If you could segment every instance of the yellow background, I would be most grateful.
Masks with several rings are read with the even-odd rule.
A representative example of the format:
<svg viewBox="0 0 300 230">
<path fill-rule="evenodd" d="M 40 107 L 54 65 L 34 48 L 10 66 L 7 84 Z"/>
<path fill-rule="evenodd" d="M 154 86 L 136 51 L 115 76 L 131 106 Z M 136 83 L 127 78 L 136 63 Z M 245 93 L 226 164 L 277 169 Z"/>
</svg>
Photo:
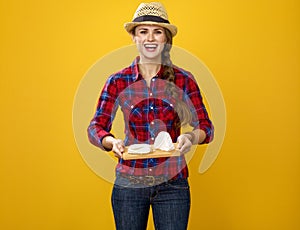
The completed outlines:
<svg viewBox="0 0 300 230">
<path fill-rule="evenodd" d="M 300 146 L 299 142 L 300 118 L 299 93 L 300 80 L 299 63 L 300 59 L 299 34 L 300 4 L 298 0 L 208 1 L 171 1 L 162 1 L 168 10 L 171 22 L 178 26 L 179 32 L 173 43 L 184 48 L 200 58 L 212 71 L 222 91 L 227 109 L 227 130 L 222 149 L 214 165 L 204 174 L 197 173 L 201 157 L 196 155 L 190 163 L 192 206 L 189 229 L 225 230 L 295 230 L 300 228 Z M 110 200 L 111 184 L 101 179 L 87 167 L 77 149 L 72 128 L 72 106 L 77 87 L 85 73 L 99 58 L 120 47 L 131 44 L 131 40 L 122 27 L 123 23 L 130 20 L 140 1 L 42 1 L 12 1 L 0 1 L 1 48 L 0 57 L 1 95 L 0 228 L 5 230 L 26 229 L 62 229 L 114 229 Z M 149 230 L 154 227 L 149 220 Z"/>
</svg>

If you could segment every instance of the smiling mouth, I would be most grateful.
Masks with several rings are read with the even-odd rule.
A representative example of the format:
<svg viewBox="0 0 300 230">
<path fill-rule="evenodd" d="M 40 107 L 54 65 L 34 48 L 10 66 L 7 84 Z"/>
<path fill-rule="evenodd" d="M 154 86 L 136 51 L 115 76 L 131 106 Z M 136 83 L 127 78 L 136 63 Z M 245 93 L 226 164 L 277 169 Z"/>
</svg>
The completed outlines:
<svg viewBox="0 0 300 230">
<path fill-rule="evenodd" d="M 145 44 L 144 46 L 147 51 L 155 51 L 158 46 L 157 44 Z"/>
</svg>

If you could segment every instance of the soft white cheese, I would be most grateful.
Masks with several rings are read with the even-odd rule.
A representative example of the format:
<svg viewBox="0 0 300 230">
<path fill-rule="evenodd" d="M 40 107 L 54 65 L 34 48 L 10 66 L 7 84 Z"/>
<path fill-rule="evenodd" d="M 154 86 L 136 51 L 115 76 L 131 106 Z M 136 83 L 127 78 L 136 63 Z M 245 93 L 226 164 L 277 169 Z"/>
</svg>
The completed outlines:
<svg viewBox="0 0 300 230">
<path fill-rule="evenodd" d="M 131 154 L 146 154 L 151 152 L 152 150 L 151 145 L 147 144 L 132 144 L 134 145 L 130 145 L 128 149 L 128 153 Z"/>
<path fill-rule="evenodd" d="M 154 143 L 154 147 L 155 151 L 157 149 L 165 151 L 171 151 L 175 149 L 174 145 L 172 141 L 171 137 L 168 132 L 162 131 L 156 136 Z"/>
</svg>

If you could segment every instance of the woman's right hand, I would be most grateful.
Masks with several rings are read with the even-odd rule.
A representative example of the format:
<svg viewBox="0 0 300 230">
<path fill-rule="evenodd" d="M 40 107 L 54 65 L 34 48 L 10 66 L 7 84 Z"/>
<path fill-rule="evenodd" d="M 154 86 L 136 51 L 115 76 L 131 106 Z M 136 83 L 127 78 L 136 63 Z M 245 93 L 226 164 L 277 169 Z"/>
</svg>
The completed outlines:
<svg viewBox="0 0 300 230">
<path fill-rule="evenodd" d="M 122 155 L 125 149 L 124 143 L 123 140 L 119 139 L 115 139 L 113 142 L 113 144 L 112 151 L 113 151 L 115 156 L 118 158 L 122 158 Z"/>
<path fill-rule="evenodd" d="M 107 136 L 103 139 L 102 144 L 105 148 L 110 149 L 114 152 L 114 154 L 117 158 L 121 158 L 123 153 L 125 149 L 125 148 L 123 140 L 114 138 L 114 137 L 111 136 Z"/>
</svg>

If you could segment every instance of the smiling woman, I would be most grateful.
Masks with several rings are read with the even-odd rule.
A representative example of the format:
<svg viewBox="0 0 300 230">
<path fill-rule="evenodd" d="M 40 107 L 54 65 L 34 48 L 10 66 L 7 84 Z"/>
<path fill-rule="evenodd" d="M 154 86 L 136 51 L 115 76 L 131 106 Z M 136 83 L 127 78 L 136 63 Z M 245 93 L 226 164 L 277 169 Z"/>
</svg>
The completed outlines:
<svg viewBox="0 0 300 230">
<path fill-rule="evenodd" d="M 112 205 L 117 229 L 146 230 L 150 206 L 152 206 L 155 229 L 172 229 L 183 230 L 187 228 L 190 208 L 190 193 L 188 179 L 188 170 L 184 154 L 190 151 L 192 145 L 209 143 L 213 138 L 213 126 L 209 118 L 198 86 L 192 74 L 173 65 L 170 58 L 170 53 L 173 38 L 177 32 L 177 27 L 169 23 L 166 11 L 161 3 L 142 3 L 136 11 L 133 21 L 125 24 L 125 28 L 135 42 L 139 55 L 129 67 L 125 68 L 109 77 L 103 89 L 99 99 L 96 112 L 88 128 L 89 139 L 91 143 L 106 151 L 113 151 L 118 160 L 116 171 L 116 178 L 112 194 Z M 150 158 L 131 160 L 124 157 L 125 146 L 131 146 L 130 150 L 144 152 L 144 148 L 139 148 L 141 144 L 153 145 L 155 140 L 167 142 L 158 133 L 167 132 L 169 139 L 168 143 L 173 146 L 173 142 L 177 142 L 176 146 L 180 154 L 168 157 Z M 111 133 L 112 124 L 119 106 L 123 113 L 125 125 L 125 140 L 120 139 Z M 189 124 L 192 128 L 191 132 L 181 133 L 181 125 Z"/>
<path fill-rule="evenodd" d="M 132 33 L 133 35 L 133 40 L 136 44 L 138 50 L 140 54 L 140 64 L 151 64 L 149 63 L 156 64 L 156 65 L 161 63 L 161 53 L 164 48 L 164 45 L 166 41 L 166 36 L 165 31 L 162 27 L 149 25 L 141 25 L 136 27 Z M 148 76 L 143 75 L 144 78 L 149 76 L 149 78 L 153 76 L 153 73 L 144 73 L 150 75 Z M 157 70 L 154 71 L 157 72 Z"/>
</svg>

